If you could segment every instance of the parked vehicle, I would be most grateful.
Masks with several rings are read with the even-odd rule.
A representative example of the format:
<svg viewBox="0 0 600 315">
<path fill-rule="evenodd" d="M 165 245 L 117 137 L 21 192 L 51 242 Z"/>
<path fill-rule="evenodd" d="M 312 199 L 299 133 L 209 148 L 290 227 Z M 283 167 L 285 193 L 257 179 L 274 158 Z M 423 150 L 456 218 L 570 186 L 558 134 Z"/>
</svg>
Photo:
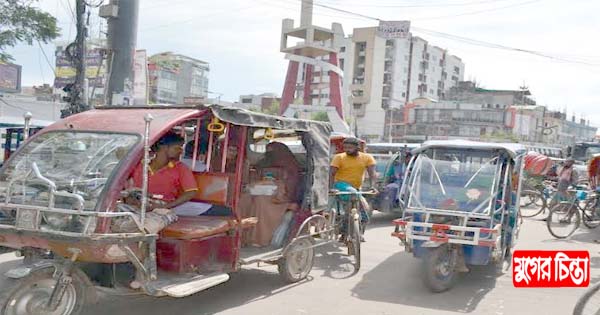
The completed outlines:
<svg viewBox="0 0 600 315">
<path fill-rule="evenodd" d="M 184 297 L 228 281 L 230 274 L 249 264 L 260 263 L 276 264 L 284 281 L 297 282 L 306 278 L 313 266 L 315 247 L 331 243 L 338 244 L 333 212 L 328 207 L 330 124 L 262 115 L 243 110 L 213 106 L 184 107 L 153 106 L 101 108 L 68 117 L 44 129 L 31 138 L 12 155 L 0 172 L 0 210 L 4 215 L 0 221 L 0 245 L 17 249 L 24 257 L 23 264 L 5 273 L 11 282 L 0 294 L 0 314 L 79 314 L 86 303 L 97 301 L 96 287 L 134 290 L 152 296 Z M 146 200 L 160 202 L 161 197 L 147 193 L 148 172 L 144 172 L 141 191 L 129 189 L 129 179 L 136 167 L 148 168 L 151 148 L 166 134 L 177 133 L 191 142 L 193 171 L 198 164 L 205 164 L 205 170 L 193 172 L 199 189 L 189 206 L 189 211 L 208 206 L 212 209 L 199 215 L 179 215 L 178 220 L 157 231 L 151 228 L 164 223 L 161 216 L 148 208 Z M 259 168 L 270 143 L 301 140 L 306 148 L 292 152 L 299 167 L 298 172 L 291 175 L 297 182 L 299 200 L 295 202 L 288 199 L 278 202 L 269 183 L 276 183 L 287 167 Z M 255 246 L 258 230 L 268 243 Z M 127 203 L 128 197 L 140 200 L 140 208 Z M 278 225 L 261 229 L 261 223 L 276 221 Z M 349 253 L 356 257 L 360 250 Z M 216 208 L 219 214 L 211 213 Z"/>
<path fill-rule="evenodd" d="M 510 265 L 512 249 L 517 240 L 521 219 L 519 215 L 519 203 L 523 158 L 526 150 L 522 145 L 513 144 L 485 143 L 465 141 L 431 141 L 412 151 L 413 155 L 400 195 L 405 205 L 405 209 L 402 218 L 394 221 L 396 229 L 392 236 L 400 238 L 407 251 L 422 260 L 424 283 L 434 292 L 441 292 L 450 289 L 458 278 L 458 273 L 468 271 L 468 265 L 495 265 L 500 271 L 504 263 L 504 270 Z"/>
</svg>

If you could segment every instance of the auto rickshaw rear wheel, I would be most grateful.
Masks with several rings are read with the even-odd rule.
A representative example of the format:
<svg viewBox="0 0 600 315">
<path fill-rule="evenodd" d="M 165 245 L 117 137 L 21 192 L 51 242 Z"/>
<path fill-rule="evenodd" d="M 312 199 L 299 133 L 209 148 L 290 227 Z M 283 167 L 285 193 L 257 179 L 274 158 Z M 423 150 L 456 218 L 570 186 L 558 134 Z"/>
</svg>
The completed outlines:
<svg viewBox="0 0 600 315">
<path fill-rule="evenodd" d="M 87 299 L 87 293 L 82 281 L 78 277 L 76 273 L 72 273 L 72 279 L 71 283 L 67 285 L 62 300 L 55 311 L 48 310 L 46 306 L 56 284 L 56 279 L 53 275 L 55 269 L 43 269 L 45 270 L 34 271 L 29 275 L 21 279 L 15 280 L 2 290 L 0 297 L 1 315 L 80 315 Z"/>
<path fill-rule="evenodd" d="M 458 252 L 446 244 L 440 246 L 435 248 L 429 248 L 424 258 L 423 269 L 423 274 L 426 286 L 432 291 L 438 293 L 446 291 L 455 285 L 458 275 L 456 269 Z"/>
<path fill-rule="evenodd" d="M 278 262 L 278 271 L 283 280 L 288 283 L 296 283 L 306 278 L 312 269 L 314 262 L 315 252 L 313 247 L 313 243 L 310 238 L 295 239 L 291 242 L 283 256 Z"/>
</svg>

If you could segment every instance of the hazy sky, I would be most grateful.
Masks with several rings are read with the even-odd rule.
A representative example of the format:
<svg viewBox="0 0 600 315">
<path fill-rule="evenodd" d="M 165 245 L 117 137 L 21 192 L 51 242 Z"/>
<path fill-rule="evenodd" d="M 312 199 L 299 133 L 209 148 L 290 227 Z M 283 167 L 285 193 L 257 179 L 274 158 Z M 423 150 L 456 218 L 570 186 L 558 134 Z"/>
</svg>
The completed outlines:
<svg viewBox="0 0 600 315">
<path fill-rule="evenodd" d="M 387 20 L 411 20 L 414 27 L 436 31 L 506 46 L 531 50 L 555 57 L 551 59 L 510 51 L 493 49 L 470 45 L 463 42 L 413 31 L 417 35 L 463 59 L 466 65 L 466 79 L 475 78 L 486 88 L 501 89 L 516 89 L 525 82 L 538 102 L 554 109 L 564 109 L 592 120 L 595 125 L 600 126 L 600 40 L 600 19 L 596 16 L 600 9 L 600 1 L 593 0 L 315 0 L 316 3 L 344 9 Z M 270 92 L 281 93 L 287 65 L 283 54 L 279 52 L 281 20 L 288 17 L 299 21 L 300 0 L 140 0 L 138 48 L 147 49 L 150 54 L 166 51 L 178 52 L 209 62 L 211 67 L 209 90 L 224 94 L 223 99 L 236 100 L 240 94 Z M 52 72 L 37 46 L 20 45 L 12 50 L 18 64 L 23 64 L 23 85 L 51 82 Z M 347 35 L 355 27 L 375 26 L 378 22 L 315 6 L 314 24 L 329 27 L 334 22 L 341 22 Z M 58 17 L 64 39 L 74 39 L 75 31 L 69 9 L 69 3 L 74 10 L 74 0 L 41 0 L 38 5 Z M 46 45 L 44 49 L 54 63 L 54 45 Z M 94 26 L 91 34 L 98 34 L 98 27 Z M 581 63 L 564 62 L 563 58 Z"/>
</svg>

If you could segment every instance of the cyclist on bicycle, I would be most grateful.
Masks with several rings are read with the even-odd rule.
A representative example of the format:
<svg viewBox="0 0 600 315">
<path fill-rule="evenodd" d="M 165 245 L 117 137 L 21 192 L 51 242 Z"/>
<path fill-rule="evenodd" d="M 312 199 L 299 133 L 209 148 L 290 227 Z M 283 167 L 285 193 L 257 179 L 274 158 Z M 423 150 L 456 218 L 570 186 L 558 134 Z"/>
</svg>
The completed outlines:
<svg viewBox="0 0 600 315">
<path fill-rule="evenodd" d="M 369 186 L 373 189 L 376 182 L 376 175 L 375 168 L 376 162 L 374 158 L 369 154 L 364 153 L 359 151 L 360 141 L 355 138 L 348 138 L 343 141 L 344 152 L 334 156 L 330 166 L 330 189 L 345 192 L 355 192 L 360 191 L 366 171 L 369 176 Z M 367 201 L 361 195 L 360 199 L 361 203 L 360 215 L 361 219 L 361 241 L 364 241 L 364 230 L 366 225 L 369 220 L 368 211 L 370 210 Z"/>
<path fill-rule="evenodd" d="M 557 173 L 558 177 L 557 194 L 556 196 L 560 201 L 569 199 L 568 192 L 569 187 L 574 185 L 577 183 L 578 177 L 577 171 L 574 169 L 574 165 L 575 161 L 572 157 L 568 157 L 565 162 L 563 166 L 559 168 Z"/>
</svg>

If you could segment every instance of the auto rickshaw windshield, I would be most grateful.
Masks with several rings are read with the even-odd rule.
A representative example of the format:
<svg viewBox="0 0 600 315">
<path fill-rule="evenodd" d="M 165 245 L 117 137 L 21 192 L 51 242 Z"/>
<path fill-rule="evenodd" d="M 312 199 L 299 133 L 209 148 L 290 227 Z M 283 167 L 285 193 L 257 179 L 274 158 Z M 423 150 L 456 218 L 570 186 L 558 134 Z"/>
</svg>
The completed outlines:
<svg viewBox="0 0 600 315">
<path fill-rule="evenodd" d="M 500 158 L 497 152 L 486 150 L 432 149 L 420 154 L 415 160 L 413 170 L 408 181 L 408 189 L 410 193 L 409 207 L 418 208 L 465 211 L 483 213 L 488 213 L 494 194 L 494 184 L 497 177 L 501 175 Z"/>
<path fill-rule="evenodd" d="M 77 202 L 84 201 L 82 210 L 93 211 L 104 186 L 119 163 L 139 140 L 140 136 L 125 134 L 63 131 L 54 131 L 37 136 L 24 146 L 21 151 L 11 159 L 3 169 L 0 175 L 0 201 L 4 202 L 8 200 L 13 204 L 21 204 L 60 208 L 65 209 L 75 209 Z M 58 196 L 51 196 L 52 185 L 57 192 L 68 192 L 72 197 Z"/>
</svg>

